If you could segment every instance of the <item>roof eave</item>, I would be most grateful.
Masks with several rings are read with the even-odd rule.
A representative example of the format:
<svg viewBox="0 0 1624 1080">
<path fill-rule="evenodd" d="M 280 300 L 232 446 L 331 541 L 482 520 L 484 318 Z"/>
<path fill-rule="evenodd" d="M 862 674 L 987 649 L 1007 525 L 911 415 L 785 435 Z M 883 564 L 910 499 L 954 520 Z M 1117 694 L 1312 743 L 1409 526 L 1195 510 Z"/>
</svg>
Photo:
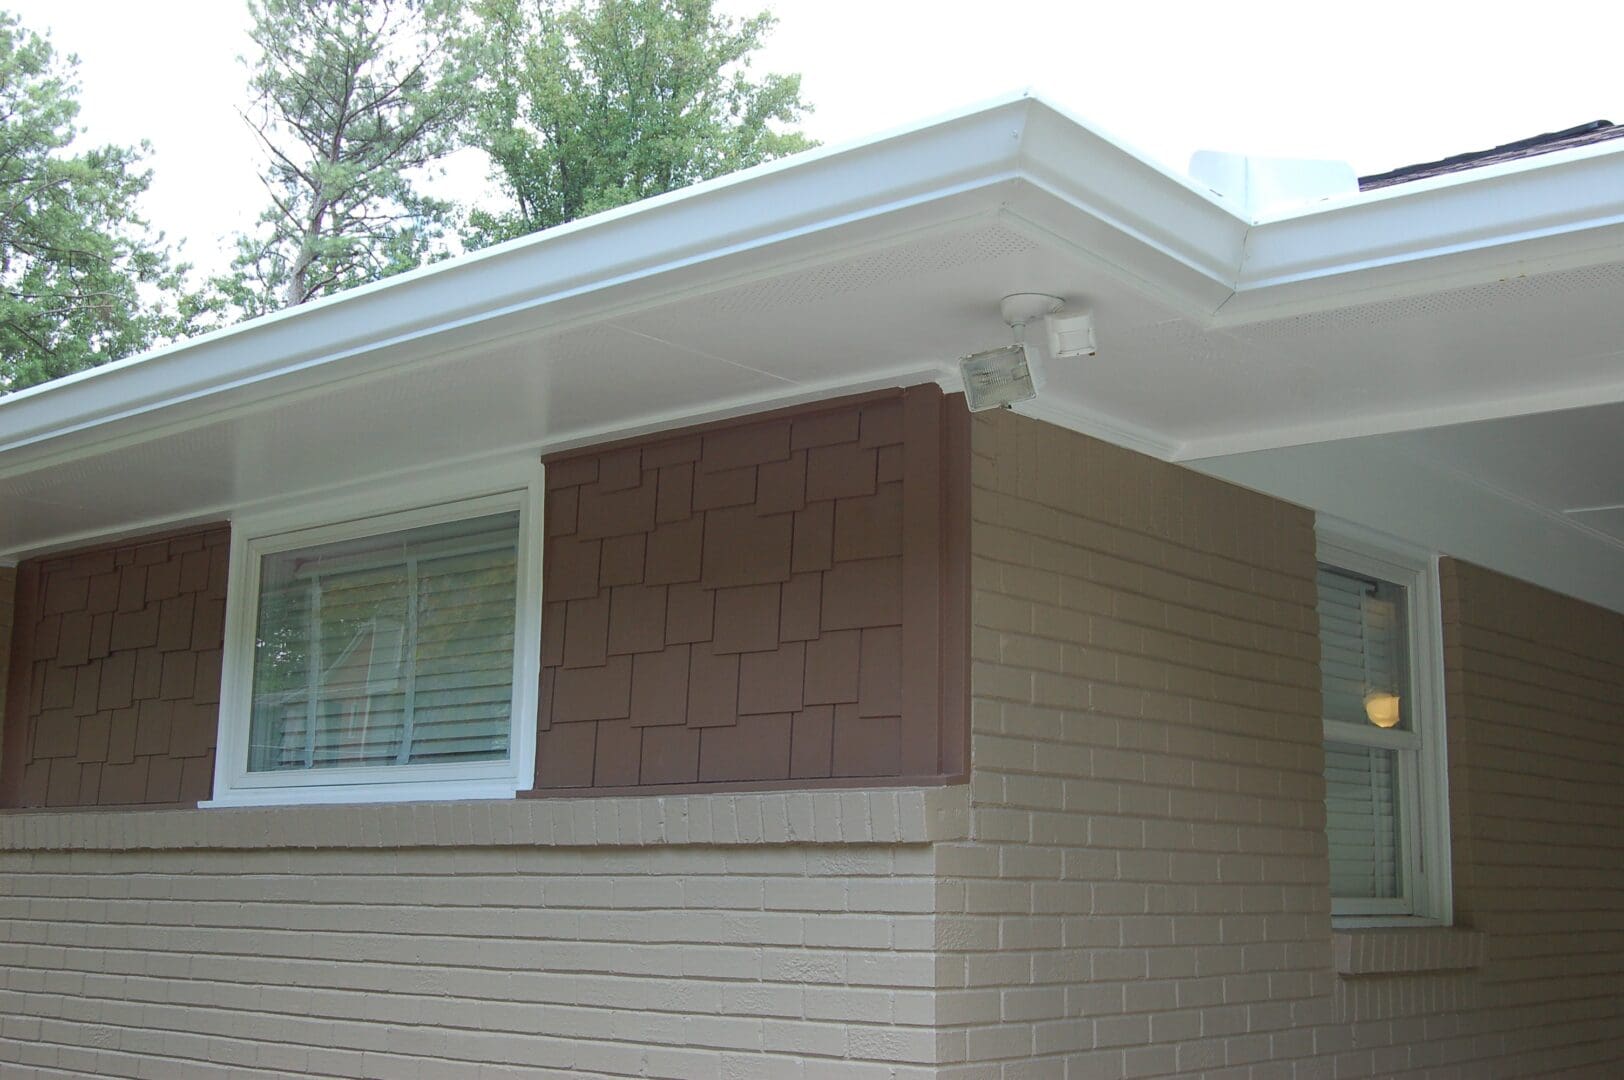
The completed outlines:
<svg viewBox="0 0 1624 1080">
<path fill-rule="evenodd" d="M 1212 324 L 1227 326 L 1496 280 L 1509 276 L 1572 268 L 1617 259 L 1624 240 L 1624 141 L 1613 141 L 1431 178 L 1354 195 L 1256 223 L 1248 235 L 1244 259 L 1238 269 L 1236 294 Z"/>
<path fill-rule="evenodd" d="M 1244 225 L 1220 204 L 1030 97 L 1021 94 L 889 136 L 811 152 L 599 215 L 11 395 L 0 399 L 0 456 L 131 422 L 158 424 L 176 406 L 202 399 L 229 399 L 233 405 L 392 365 L 411 347 L 450 334 L 478 337 L 481 326 L 518 314 L 551 311 L 574 320 L 615 304 L 617 292 L 704 267 L 741 253 L 766 250 L 857 223 L 900 217 L 912 209 L 949 218 L 1006 207 L 1009 183 L 1051 171 L 1068 178 L 1065 195 L 1085 214 L 1117 215 L 1113 224 L 1140 237 L 1122 246 L 1122 261 L 1146 263 L 1127 270 L 1150 281 L 1164 275 L 1155 262 L 1188 263 L 1198 278 L 1216 273 L 1238 252 Z M 1179 230 L 1167 226 L 1164 202 L 1181 204 L 1180 222 L 1205 217 L 1207 234 L 1228 230 L 1231 254 L 1216 256 L 1179 240 Z M 1163 201 L 1131 221 L 1124 193 L 1148 186 L 1162 191 Z M 1037 164 L 1031 163 L 1033 121 L 1040 127 Z"/>
<path fill-rule="evenodd" d="M 1253 224 L 1215 195 L 1036 98 L 1019 94 L 872 140 L 815 151 L 610 212 L 0 399 L 0 473 L 158 430 L 197 409 L 239 407 L 400 364 L 458 341 L 600 317 L 632 303 L 652 303 L 724 284 L 735 255 L 832 256 L 858 225 L 875 235 L 989 212 L 1166 300 L 1200 326 L 1224 326 L 1547 269 L 1616 259 L 1624 236 L 1624 143 L 1604 144 L 1382 190 Z"/>
</svg>

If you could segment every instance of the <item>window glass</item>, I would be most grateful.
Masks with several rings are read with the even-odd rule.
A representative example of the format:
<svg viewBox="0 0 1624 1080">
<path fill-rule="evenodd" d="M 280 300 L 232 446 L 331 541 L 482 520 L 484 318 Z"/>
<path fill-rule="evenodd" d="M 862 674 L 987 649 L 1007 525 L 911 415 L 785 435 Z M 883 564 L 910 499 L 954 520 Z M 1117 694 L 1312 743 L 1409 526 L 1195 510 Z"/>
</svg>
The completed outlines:
<svg viewBox="0 0 1624 1080">
<path fill-rule="evenodd" d="M 1357 527 L 1320 520 L 1318 537 L 1317 618 L 1320 644 L 1326 826 L 1333 917 L 1350 920 L 1429 919 L 1446 922 L 1451 918 L 1446 749 L 1436 557 L 1422 550 L 1364 535 Z"/>
<path fill-rule="evenodd" d="M 507 759 L 511 731 L 519 514 L 515 511 L 268 554 L 262 558 L 254 645 L 248 771 L 258 773 L 395 765 L 466 763 Z"/>
<path fill-rule="evenodd" d="M 1322 663 L 1321 667 L 1324 716 L 1326 720 L 1402 730 L 1411 729 L 1408 661 L 1407 602 L 1404 588 L 1400 585 L 1321 565 L 1318 575 L 1318 605 Z"/>
<path fill-rule="evenodd" d="M 1365 899 L 1396 898 L 1402 895 L 1397 751 L 1327 741 L 1325 749 L 1327 826 L 1331 865 L 1331 883 L 1333 896 Z"/>
</svg>

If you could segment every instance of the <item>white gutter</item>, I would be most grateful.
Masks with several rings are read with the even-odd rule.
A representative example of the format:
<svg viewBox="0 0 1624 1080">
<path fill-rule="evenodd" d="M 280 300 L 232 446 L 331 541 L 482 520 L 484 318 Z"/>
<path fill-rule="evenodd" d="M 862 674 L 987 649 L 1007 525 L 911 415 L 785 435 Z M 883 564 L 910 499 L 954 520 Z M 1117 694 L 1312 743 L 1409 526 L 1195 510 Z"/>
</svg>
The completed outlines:
<svg viewBox="0 0 1624 1080">
<path fill-rule="evenodd" d="M 1624 239 L 1624 140 L 1617 140 L 1402 184 L 1348 197 L 1257 223 L 1249 233 L 1243 263 L 1237 269 L 1237 294 L 1213 323 L 1222 326 L 1445 289 L 1514 275 L 1570 268 L 1618 259 Z"/>
<path fill-rule="evenodd" d="M 787 247 L 860 222 L 883 233 L 884 223 L 915 214 L 908 228 L 989 212 L 1074 249 L 1169 299 L 1193 317 L 1203 318 L 1230 296 L 1248 225 L 1219 198 L 1031 96 L 1020 93 L 921 125 L 841 147 L 820 149 L 599 215 L 73 376 L 0 399 L 0 475 L 26 470 L 46 456 L 56 461 L 201 416 L 395 366 L 446 346 L 496 335 L 498 321 L 528 314 L 540 325 L 587 319 L 622 302 L 628 286 L 654 291 L 730 256 Z"/>
<path fill-rule="evenodd" d="M 1006 221 L 1044 245 L 1105 269 L 1150 295 L 1161 299 L 1193 321 L 1203 325 L 1232 295 L 1250 224 L 1216 194 L 1135 155 L 1058 110 L 1045 106 L 1033 109 L 1018 164 L 1019 189 L 1001 208 Z"/>
<path fill-rule="evenodd" d="M 205 411 L 246 405 L 409 361 L 456 339 L 494 336 L 517 315 L 543 326 L 601 315 L 637 288 L 648 293 L 717 286 L 712 268 L 730 256 L 790 249 L 839 251 L 842 227 L 860 224 L 876 233 L 991 212 L 1172 302 L 1201 326 L 1216 327 L 1506 276 L 1561 263 L 1576 265 L 1618 258 L 1624 230 L 1624 140 L 1391 188 L 1253 224 L 1215 194 L 1158 166 L 1039 99 L 1020 94 L 865 142 L 818 150 L 627 207 L 0 399 L 0 474 L 25 470 L 40 456 L 77 456 L 114 437 L 133 437 Z"/>
<path fill-rule="evenodd" d="M 266 384 L 302 374 L 301 389 L 321 380 L 321 370 L 342 360 L 343 378 L 399 361 L 401 344 L 574 300 L 746 250 L 763 248 L 845 224 L 934 203 L 1008 180 L 1015 174 L 1028 113 L 1042 107 L 1029 99 L 1016 99 L 954 116 L 917 131 L 843 148 L 818 150 L 566 225 L 45 385 L 0 398 L 0 455 L 233 390 L 252 397 L 280 393 Z"/>
</svg>

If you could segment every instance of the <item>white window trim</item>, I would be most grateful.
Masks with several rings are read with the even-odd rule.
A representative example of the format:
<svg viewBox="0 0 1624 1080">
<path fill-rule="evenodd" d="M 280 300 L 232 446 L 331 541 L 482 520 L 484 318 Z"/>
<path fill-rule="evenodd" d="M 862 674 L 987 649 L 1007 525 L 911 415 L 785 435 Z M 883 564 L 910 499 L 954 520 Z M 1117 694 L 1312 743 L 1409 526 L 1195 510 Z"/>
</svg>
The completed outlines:
<svg viewBox="0 0 1624 1080">
<path fill-rule="evenodd" d="M 1443 647 L 1437 554 L 1356 524 L 1320 515 L 1317 521 L 1317 558 L 1320 563 L 1390 581 L 1407 588 L 1409 656 L 1414 733 L 1384 732 L 1361 725 L 1322 720 L 1325 740 L 1399 748 L 1399 796 L 1404 815 L 1401 839 L 1405 894 L 1398 900 L 1332 899 L 1333 922 L 1339 927 L 1372 926 L 1450 925 L 1453 917 Z"/>
<path fill-rule="evenodd" d="M 539 680 L 544 487 L 543 468 L 534 457 L 414 477 L 356 496 L 278 507 L 233 522 L 226 609 L 226 629 L 213 798 L 200 804 L 205 807 L 509 798 L 533 786 Z M 260 566 L 264 554 L 375 533 L 388 532 L 514 510 L 520 512 L 513 697 L 508 760 L 493 762 L 384 766 L 277 773 L 249 773 L 247 763 Z"/>
</svg>

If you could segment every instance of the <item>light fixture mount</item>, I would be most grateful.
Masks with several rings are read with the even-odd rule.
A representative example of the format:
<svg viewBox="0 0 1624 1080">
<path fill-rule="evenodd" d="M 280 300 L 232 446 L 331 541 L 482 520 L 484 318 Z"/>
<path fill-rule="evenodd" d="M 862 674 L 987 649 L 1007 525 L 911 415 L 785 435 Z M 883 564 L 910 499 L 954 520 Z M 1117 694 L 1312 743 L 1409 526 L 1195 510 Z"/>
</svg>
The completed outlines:
<svg viewBox="0 0 1624 1080">
<path fill-rule="evenodd" d="M 1005 295 L 1000 302 L 1000 315 L 1013 332 L 1013 344 L 960 357 L 960 370 L 968 408 L 971 412 L 1010 406 L 1034 399 L 1045 384 L 1043 365 L 1047 358 L 1093 355 L 1093 325 L 1087 313 L 1061 319 L 1057 314 L 1066 306 L 1063 298 L 1047 293 L 1025 292 Z M 1037 322 L 1041 331 L 1030 335 L 1027 328 Z"/>
<path fill-rule="evenodd" d="M 1064 301 L 1059 297 L 1042 293 L 1016 293 L 1005 296 L 1001 301 L 1000 308 L 1003 320 L 1013 328 L 1018 328 L 1036 320 L 1058 312 L 1064 305 Z"/>
</svg>

